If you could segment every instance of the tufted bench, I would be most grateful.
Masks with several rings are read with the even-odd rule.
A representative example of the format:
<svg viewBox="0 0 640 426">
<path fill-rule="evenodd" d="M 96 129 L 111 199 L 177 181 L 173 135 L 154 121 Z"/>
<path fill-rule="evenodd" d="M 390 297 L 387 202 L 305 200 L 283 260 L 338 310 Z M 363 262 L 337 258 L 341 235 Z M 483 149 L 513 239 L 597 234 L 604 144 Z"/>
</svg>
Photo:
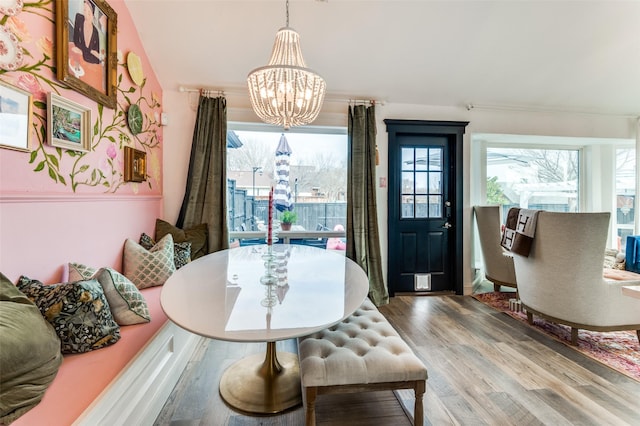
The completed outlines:
<svg viewBox="0 0 640 426">
<path fill-rule="evenodd" d="M 414 425 L 423 425 L 423 411 L 422 400 L 426 385 L 427 371 L 424 365 L 370 300 L 366 299 L 362 306 L 349 317 L 340 323 L 328 329 L 298 339 L 298 348 L 300 363 L 300 371 L 306 415 L 306 426 L 315 426 L 315 401 L 318 394 L 404 389 L 414 389 L 415 396 Z"/>
</svg>

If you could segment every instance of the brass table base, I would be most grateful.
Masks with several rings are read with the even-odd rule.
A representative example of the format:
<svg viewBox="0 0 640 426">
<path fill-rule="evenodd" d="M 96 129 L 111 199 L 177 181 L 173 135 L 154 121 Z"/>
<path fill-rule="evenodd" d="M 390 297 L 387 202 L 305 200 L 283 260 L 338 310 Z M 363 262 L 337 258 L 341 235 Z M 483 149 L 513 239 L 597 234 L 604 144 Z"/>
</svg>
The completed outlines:
<svg viewBox="0 0 640 426">
<path fill-rule="evenodd" d="M 298 358 L 297 354 L 282 352 L 276 355 L 275 342 L 267 342 L 267 350 L 265 355 L 259 354 L 246 357 L 234 363 L 224 372 L 220 382 L 220 394 L 227 404 L 242 411 L 250 413 L 267 414 L 278 413 L 302 403 Z"/>
</svg>

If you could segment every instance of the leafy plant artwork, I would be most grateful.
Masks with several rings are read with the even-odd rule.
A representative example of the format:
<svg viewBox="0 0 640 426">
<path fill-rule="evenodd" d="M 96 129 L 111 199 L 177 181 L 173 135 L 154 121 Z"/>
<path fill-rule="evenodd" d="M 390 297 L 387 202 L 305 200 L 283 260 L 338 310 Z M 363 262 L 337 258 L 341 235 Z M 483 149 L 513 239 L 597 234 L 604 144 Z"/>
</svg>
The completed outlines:
<svg viewBox="0 0 640 426">
<path fill-rule="evenodd" d="M 17 37 L 22 53 L 22 62 L 12 70 L 0 69 L 0 76 L 12 77 L 15 85 L 33 94 L 33 133 L 38 146 L 31 151 L 28 162 L 33 165 L 33 172 L 44 173 L 57 184 L 69 187 L 75 193 L 82 187 L 102 187 L 105 193 L 114 193 L 125 185 L 123 163 L 125 146 L 140 147 L 149 154 L 156 149 L 161 149 L 158 135 L 160 108 L 159 98 L 155 93 L 145 94 L 145 79 L 140 86 L 132 85 L 123 79 L 127 66 L 118 50 L 117 107 L 107 114 L 102 105 L 97 104 L 97 113 L 92 114 L 91 145 L 88 153 L 51 147 L 47 143 L 46 91 L 50 90 L 58 94 L 69 88 L 54 78 L 56 72 L 53 59 L 53 42 L 49 36 L 43 36 L 35 42 L 36 51 L 27 50 L 25 46 L 33 37 L 24 21 L 20 18 L 20 14 L 34 14 L 53 28 L 54 0 L 37 0 L 23 3 L 22 10 L 12 16 L 4 15 L 0 20 L 0 24 Z M 132 105 L 137 105 L 145 115 L 141 131 L 133 136 L 128 129 L 126 111 Z M 150 190 L 155 179 L 147 179 Z"/>
</svg>

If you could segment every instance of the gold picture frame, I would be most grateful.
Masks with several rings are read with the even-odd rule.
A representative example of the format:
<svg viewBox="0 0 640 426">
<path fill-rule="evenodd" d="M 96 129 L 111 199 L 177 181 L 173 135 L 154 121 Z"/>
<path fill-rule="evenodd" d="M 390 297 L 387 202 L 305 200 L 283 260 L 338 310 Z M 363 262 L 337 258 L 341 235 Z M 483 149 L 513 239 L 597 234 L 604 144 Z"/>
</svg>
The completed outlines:
<svg viewBox="0 0 640 426">
<path fill-rule="evenodd" d="M 124 151 L 124 163 L 125 161 L 124 178 L 125 182 L 141 182 L 146 181 L 147 177 L 146 158 L 146 152 L 125 146 Z"/>
<path fill-rule="evenodd" d="M 55 4 L 56 38 L 56 60 L 57 78 L 65 83 L 71 88 L 109 108 L 115 109 L 117 102 L 117 15 L 105 0 L 86 0 L 80 1 L 56 0 Z M 86 39 L 85 34 L 88 29 L 92 34 Z"/>
<path fill-rule="evenodd" d="M 49 91 L 47 95 L 47 120 L 48 126 L 47 137 L 48 143 L 52 146 L 70 150 L 88 152 L 91 148 L 91 126 L 90 122 L 91 112 L 89 108 L 71 101 Z"/>
<path fill-rule="evenodd" d="M 32 95 L 28 92 L 0 80 L 0 147 L 21 151 L 29 151 L 29 143 L 32 126 Z"/>
</svg>

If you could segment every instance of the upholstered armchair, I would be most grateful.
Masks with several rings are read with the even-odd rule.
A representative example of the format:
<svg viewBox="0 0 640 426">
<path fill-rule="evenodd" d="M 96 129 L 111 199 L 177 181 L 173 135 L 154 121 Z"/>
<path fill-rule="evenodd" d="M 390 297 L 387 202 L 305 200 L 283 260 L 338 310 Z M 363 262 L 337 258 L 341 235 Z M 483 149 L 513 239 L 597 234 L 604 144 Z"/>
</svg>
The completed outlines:
<svg viewBox="0 0 640 426">
<path fill-rule="evenodd" d="M 531 324 L 534 314 L 555 323 L 571 326 L 571 344 L 577 345 L 578 329 L 598 331 L 636 330 L 640 341 L 640 301 L 622 294 L 621 287 L 625 285 L 639 285 L 639 281 L 616 281 L 603 278 L 603 264 L 605 248 L 609 227 L 610 213 L 562 213 L 541 211 L 537 217 L 537 224 L 529 256 L 514 254 L 514 261 L 520 299 Z"/>
<path fill-rule="evenodd" d="M 480 242 L 484 263 L 486 279 L 490 281 L 494 284 L 494 290 L 499 291 L 501 286 L 504 286 L 517 288 L 516 278 L 512 255 L 503 248 L 500 243 L 501 239 L 501 227 L 502 223 L 500 206 L 475 206 L 474 209 Z"/>
</svg>

